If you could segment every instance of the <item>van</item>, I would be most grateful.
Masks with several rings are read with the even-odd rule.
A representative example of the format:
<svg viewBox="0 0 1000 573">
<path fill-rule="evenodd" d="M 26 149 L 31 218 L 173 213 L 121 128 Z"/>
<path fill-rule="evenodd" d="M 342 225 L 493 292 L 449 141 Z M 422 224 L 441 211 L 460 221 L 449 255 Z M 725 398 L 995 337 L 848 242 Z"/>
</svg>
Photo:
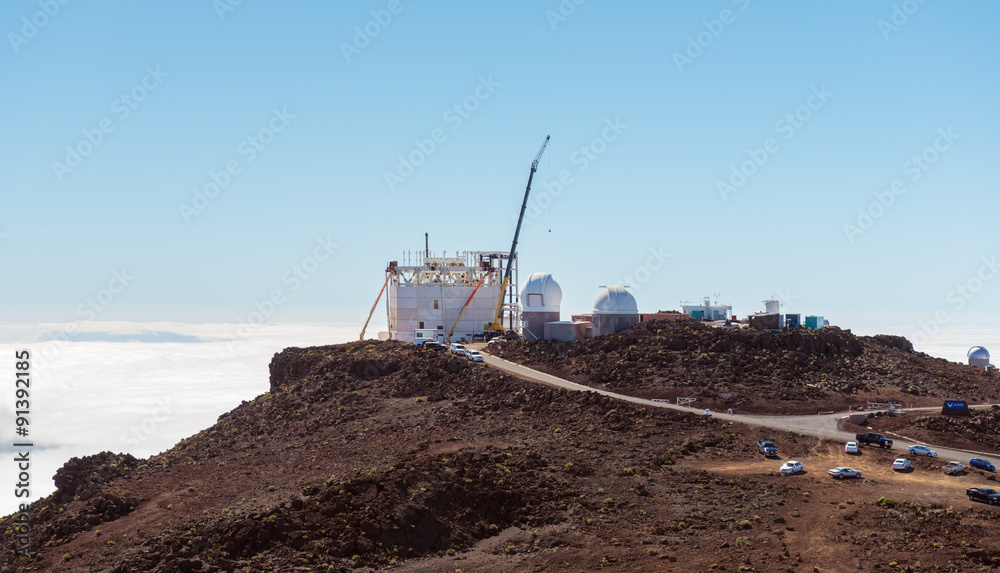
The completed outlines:
<svg viewBox="0 0 1000 573">
<path fill-rule="evenodd" d="M 451 343 L 449 348 L 451 353 L 456 355 L 465 356 L 466 352 L 466 348 L 462 344 L 456 343 Z"/>
</svg>

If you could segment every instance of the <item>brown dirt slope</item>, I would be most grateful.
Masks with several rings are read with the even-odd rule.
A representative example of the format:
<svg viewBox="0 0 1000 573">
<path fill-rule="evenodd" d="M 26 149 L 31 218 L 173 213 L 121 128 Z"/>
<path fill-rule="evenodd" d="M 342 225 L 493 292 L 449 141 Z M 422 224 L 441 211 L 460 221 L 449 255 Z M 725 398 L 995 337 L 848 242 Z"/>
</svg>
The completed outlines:
<svg viewBox="0 0 1000 573">
<path fill-rule="evenodd" d="M 747 329 L 727 330 L 690 322 L 642 322 L 621 332 L 583 341 L 512 341 L 503 343 L 503 358 L 597 388 L 610 388 L 626 394 L 652 398 L 697 397 L 699 406 L 719 408 L 735 407 L 743 412 L 788 413 L 842 409 L 869 401 L 891 400 L 918 405 L 939 405 L 945 399 L 962 398 L 973 402 L 999 395 L 1000 378 L 969 367 L 913 351 L 911 343 L 898 335 L 856 336 L 849 331 L 834 327 L 818 330 L 797 329 L 779 332 L 766 332 Z M 732 399 L 722 400 L 722 393 L 732 393 Z"/>
<path fill-rule="evenodd" d="M 11 516 L 0 520 L 0 567 L 5 571 L 213 572 L 224 571 L 649 571 L 898 570 L 904 567 L 968 570 L 999 567 L 999 509 L 967 502 L 963 487 L 985 483 L 982 472 L 947 479 L 922 459 L 913 473 L 896 475 L 887 469 L 893 453 L 866 449 L 859 457 L 846 457 L 842 445 L 791 434 L 764 435 L 762 431 L 685 414 L 624 404 L 594 394 L 558 391 L 512 379 L 481 364 L 395 342 L 361 343 L 283 351 L 271 363 L 271 391 L 220 417 L 217 424 L 146 460 L 106 453 L 70 461 L 57 473 L 58 492 L 32 505 L 31 559 L 15 556 Z M 806 463 L 806 474 L 784 478 L 775 471 L 781 460 L 763 460 L 754 452 L 755 439 L 774 438 L 783 455 Z M 858 466 L 866 478 L 842 483 L 829 479 L 825 469 L 838 465 Z"/>
</svg>

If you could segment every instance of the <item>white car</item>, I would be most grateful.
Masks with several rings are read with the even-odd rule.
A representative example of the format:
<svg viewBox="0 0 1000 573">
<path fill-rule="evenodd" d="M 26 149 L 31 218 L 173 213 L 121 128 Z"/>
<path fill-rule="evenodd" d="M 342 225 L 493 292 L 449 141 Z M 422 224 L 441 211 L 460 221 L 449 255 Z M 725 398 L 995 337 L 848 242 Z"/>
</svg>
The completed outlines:
<svg viewBox="0 0 1000 573">
<path fill-rule="evenodd" d="M 857 454 L 859 450 L 857 442 L 850 441 L 845 444 L 845 452 L 851 454 Z"/>
<path fill-rule="evenodd" d="M 802 462 L 790 460 L 786 462 L 779 468 L 779 472 L 784 475 L 791 475 L 805 470 Z"/>
<path fill-rule="evenodd" d="M 839 479 L 843 479 L 848 477 L 855 478 L 861 478 L 861 471 L 852 469 L 847 467 L 837 467 L 827 471 L 833 477 Z"/>
<path fill-rule="evenodd" d="M 455 343 L 451 343 L 449 347 L 450 351 L 452 354 L 464 356 L 466 353 L 466 349 L 463 344 Z"/>
<path fill-rule="evenodd" d="M 906 470 L 911 468 L 911 463 L 908 459 L 902 458 L 897 458 L 892 465 L 892 469 L 900 471 Z"/>
<path fill-rule="evenodd" d="M 908 448 L 908 452 L 913 455 L 922 455 L 930 457 L 937 457 L 937 453 L 925 446 L 919 445 L 913 445 Z"/>
<path fill-rule="evenodd" d="M 483 362 L 483 358 L 482 354 L 478 351 L 474 350 L 466 350 L 465 354 L 468 359 L 474 362 Z"/>
</svg>

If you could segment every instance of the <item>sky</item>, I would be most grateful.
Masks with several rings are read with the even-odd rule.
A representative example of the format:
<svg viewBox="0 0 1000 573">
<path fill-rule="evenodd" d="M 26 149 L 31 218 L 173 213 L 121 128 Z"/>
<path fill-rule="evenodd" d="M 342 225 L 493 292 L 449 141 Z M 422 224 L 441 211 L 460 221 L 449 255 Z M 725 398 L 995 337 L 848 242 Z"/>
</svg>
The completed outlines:
<svg viewBox="0 0 1000 573">
<path fill-rule="evenodd" d="M 425 232 L 434 253 L 509 249 L 530 166 L 546 136 L 552 136 L 534 179 L 518 250 L 520 275 L 549 271 L 563 288 L 563 315 L 589 311 L 601 285 L 627 284 L 643 312 L 673 309 L 706 296 L 732 304 L 738 316 L 761 310 L 765 299 L 778 298 L 787 312 L 819 315 L 860 333 L 893 332 L 958 360 L 969 345 L 997 345 L 998 250 L 994 220 L 998 208 L 1000 37 L 995 32 L 1000 5 L 986 1 L 889 0 L 805 3 L 717 0 L 696 3 L 575 0 L 489 3 L 192 1 L 180 3 L 83 2 L 36 0 L 0 3 L 0 72 L 4 76 L 0 227 L 0 320 L 3 343 L 39 345 L 61 331 L 67 347 L 114 355 L 135 344 L 168 360 L 170 348 L 237 340 L 266 354 L 240 364 L 259 367 L 283 344 L 345 341 L 364 321 L 381 286 L 386 262 L 423 249 Z M 68 350 L 52 358 L 56 380 L 79 363 Z M 143 379 L 142 363 L 129 363 L 122 380 Z M 235 391 L 258 394 L 264 371 Z M 199 325 L 217 325 L 213 341 L 205 343 Z M 377 313 L 368 335 L 384 328 L 384 314 Z M 246 326 L 260 315 L 270 327 Z"/>
</svg>

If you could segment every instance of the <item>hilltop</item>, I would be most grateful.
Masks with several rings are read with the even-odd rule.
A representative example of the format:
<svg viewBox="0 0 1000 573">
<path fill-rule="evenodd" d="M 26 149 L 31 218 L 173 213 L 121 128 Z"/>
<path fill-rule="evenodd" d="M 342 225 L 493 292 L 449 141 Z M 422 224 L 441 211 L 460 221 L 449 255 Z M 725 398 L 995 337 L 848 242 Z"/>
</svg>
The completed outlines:
<svg viewBox="0 0 1000 573">
<path fill-rule="evenodd" d="M 653 321 L 640 323 L 617 333 L 575 342 L 539 341 L 508 341 L 503 343 L 504 358 L 545 372 L 597 388 L 609 389 L 640 397 L 674 399 L 680 396 L 697 398 L 696 405 L 719 409 L 732 408 L 745 413 L 811 413 L 861 406 L 866 400 L 919 405 L 940 405 L 944 399 L 963 399 L 974 403 L 1000 396 L 1000 378 L 970 367 L 914 351 L 911 343 L 902 337 L 886 335 L 856 336 L 848 330 L 832 327 L 816 330 L 796 329 L 777 332 L 713 327 L 690 321 L 678 322 Z"/>
<path fill-rule="evenodd" d="M 33 561 L 18 560 L 10 534 L 0 539 L 0 562 L 10 571 L 206 572 L 237 571 L 653 571 L 815 569 L 824 571 L 897 570 L 901 567 L 996 567 L 1000 521 L 996 509 L 966 502 L 961 489 L 993 478 L 977 470 L 965 478 L 944 478 L 930 460 L 919 460 L 913 474 L 894 474 L 886 468 L 894 453 L 867 449 L 860 458 L 846 458 L 841 444 L 789 433 L 773 433 L 678 412 L 622 403 L 593 393 L 559 391 L 525 382 L 464 359 L 396 342 L 358 342 L 334 346 L 288 349 L 274 356 L 270 366 L 271 390 L 219 417 L 217 423 L 146 460 L 107 452 L 69 461 L 56 475 L 57 492 L 31 505 Z M 760 459 L 753 443 L 764 436 L 775 440 L 783 456 L 804 461 L 808 473 L 790 478 L 777 475 L 778 461 Z M 826 477 L 827 467 L 851 464 L 865 470 L 866 480 L 840 483 Z M 10 516 L 0 526 L 10 533 Z"/>
</svg>

